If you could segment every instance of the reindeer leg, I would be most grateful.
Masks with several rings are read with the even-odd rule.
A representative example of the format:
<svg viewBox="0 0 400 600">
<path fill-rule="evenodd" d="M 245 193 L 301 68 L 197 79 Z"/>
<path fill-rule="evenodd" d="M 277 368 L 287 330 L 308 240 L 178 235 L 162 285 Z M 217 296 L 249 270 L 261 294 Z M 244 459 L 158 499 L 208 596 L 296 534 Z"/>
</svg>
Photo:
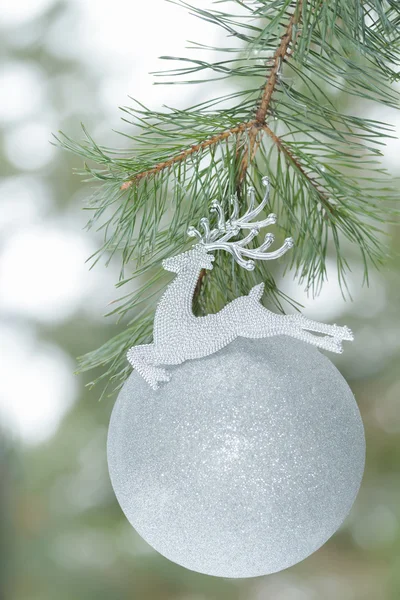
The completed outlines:
<svg viewBox="0 0 400 600">
<path fill-rule="evenodd" d="M 290 332 L 286 330 L 284 334 L 306 342 L 315 346 L 322 349 L 337 353 L 342 353 L 343 351 L 342 344 L 340 339 L 328 336 L 316 336 L 300 328 L 298 329 L 294 329 Z"/>
<path fill-rule="evenodd" d="M 296 325 L 297 325 L 303 329 L 313 331 L 319 333 L 324 333 L 334 338 L 341 340 L 353 341 L 354 337 L 352 331 L 347 327 L 342 327 L 335 325 L 329 325 L 311 320 L 302 315 L 288 315 L 287 318 L 291 320 Z"/>
<path fill-rule="evenodd" d="M 153 344 L 149 344 L 147 345 L 141 345 L 132 347 L 128 352 L 127 355 L 128 360 L 134 368 L 153 389 L 157 390 L 161 381 L 169 381 L 170 375 L 163 369 L 155 366 L 155 349 Z"/>
<path fill-rule="evenodd" d="M 284 316 L 275 316 L 273 327 L 274 331 L 274 335 L 284 334 L 301 340 L 320 348 L 337 353 L 343 353 L 342 342 L 345 339 L 353 339 L 351 331 L 347 328 L 332 326 L 309 320 L 301 315 L 288 315 Z M 326 333 L 329 335 L 314 335 L 307 330 L 308 328 L 317 333 Z"/>
<path fill-rule="evenodd" d="M 239 298 L 231 303 L 233 309 L 237 307 L 240 315 L 240 319 L 238 323 L 237 335 L 243 337 L 256 339 L 270 337 L 280 335 L 285 335 L 300 339 L 315 346 L 338 353 L 342 352 L 341 338 L 337 337 L 312 335 L 309 331 L 305 330 L 306 326 L 303 320 L 298 317 L 289 315 L 278 315 L 268 310 L 255 300 L 259 291 L 257 285 L 252 291 L 248 297 Z M 323 333 L 323 324 L 315 323 L 315 329 L 319 332 Z M 332 326 L 324 326 L 328 327 L 330 332 L 332 331 Z M 307 321 L 307 328 L 309 323 L 314 323 Z"/>
</svg>

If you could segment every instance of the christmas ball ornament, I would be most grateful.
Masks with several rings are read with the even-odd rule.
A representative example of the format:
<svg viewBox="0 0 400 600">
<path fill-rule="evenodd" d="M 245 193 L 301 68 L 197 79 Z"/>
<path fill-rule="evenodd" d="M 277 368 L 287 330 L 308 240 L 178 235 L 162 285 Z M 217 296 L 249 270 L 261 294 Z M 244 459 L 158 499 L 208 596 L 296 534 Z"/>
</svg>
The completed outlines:
<svg viewBox="0 0 400 600">
<path fill-rule="evenodd" d="M 351 508 L 359 488 L 363 472 L 365 448 L 363 426 L 355 400 L 346 382 L 328 358 L 303 342 L 283 336 L 259 340 L 239 339 L 213 355 L 172 368 L 171 381 L 154 392 L 137 373 L 133 372 L 121 391 L 112 414 L 108 439 L 108 459 L 112 484 L 123 511 L 135 529 L 150 545 L 167 558 L 194 571 L 224 577 L 252 577 L 275 572 L 301 561 L 325 543 L 339 527 Z"/>
<path fill-rule="evenodd" d="M 214 202 L 211 209 L 217 214 L 218 227 L 212 229 L 207 218 L 200 220 L 202 232 L 191 227 L 190 232 L 199 242 L 190 250 L 163 262 L 164 268 L 177 274 L 156 308 L 153 343 L 130 348 L 127 358 L 135 369 L 121 391 L 113 411 L 108 438 L 108 457 L 110 474 L 115 493 L 128 519 L 141 535 L 164 556 L 194 571 L 225 577 L 250 577 L 276 572 L 297 563 L 319 548 L 338 528 L 350 510 L 359 488 L 364 466 L 365 443 L 362 422 L 352 392 L 333 364 L 312 346 L 341 353 L 343 341 L 354 339 L 349 328 L 319 323 L 298 315 L 276 315 L 260 304 L 264 284 L 256 285 L 248 294 L 233 301 L 216 314 L 196 318 L 191 311 L 193 295 L 201 269 L 211 269 L 215 250 L 227 251 L 242 268 L 253 269 L 256 260 L 272 260 L 286 253 L 294 245 L 290 237 L 276 251 L 267 251 L 275 239 L 268 233 L 258 248 L 248 248 L 262 228 L 277 222 L 273 214 L 255 222 L 267 204 L 270 186 L 265 179 L 266 193 L 262 202 L 255 207 L 255 189 L 250 190 L 248 211 L 240 218 L 237 197 L 232 197 L 233 212 L 227 221 L 220 203 Z M 244 238 L 236 240 L 241 230 L 250 230 Z"/>
</svg>

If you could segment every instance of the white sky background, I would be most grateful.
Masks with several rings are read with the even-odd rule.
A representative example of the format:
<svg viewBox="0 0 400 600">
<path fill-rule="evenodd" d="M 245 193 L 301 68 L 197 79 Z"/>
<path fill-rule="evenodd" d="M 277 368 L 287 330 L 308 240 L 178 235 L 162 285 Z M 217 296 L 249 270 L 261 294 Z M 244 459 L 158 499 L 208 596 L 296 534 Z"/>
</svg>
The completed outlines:
<svg viewBox="0 0 400 600">
<path fill-rule="evenodd" d="M 3 424 L 25 443 L 39 443 L 54 433 L 62 417 L 77 397 L 78 389 L 74 372 L 74 358 L 66 356 L 61 349 L 42 345 L 35 337 L 35 327 L 25 323 L 60 323 L 84 305 L 101 319 L 109 300 L 115 297 L 114 284 L 118 276 L 102 265 L 89 273 L 85 261 L 96 249 L 94 240 L 82 230 L 83 218 L 80 212 L 68 224 L 45 217 L 57 190 L 50 190 L 43 173 L 60 157 L 49 142 L 51 132 L 58 130 L 62 117 L 50 102 L 50 84 L 40 64 L 32 62 L 5 61 L 0 68 L 0 88 L 8 92 L 0 95 L 0 125 L 5 126 L 5 151 L 8 159 L 21 173 L 0 181 L 0 312 L 0 343 L 2 359 L 0 363 L 0 417 Z M 98 0 L 69 0 L 70 8 L 42 42 L 54 56 L 77 58 L 100 77 L 99 105 L 108 116 L 100 127 L 103 135 L 120 125 L 119 106 L 129 103 L 128 94 L 155 108 L 165 104 L 181 106 L 192 101 L 193 88 L 155 87 L 149 72 L 161 69 L 164 65 L 157 57 L 162 54 L 177 55 L 183 53 L 187 39 L 203 40 L 212 45 L 219 34 L 218 30 L 189 16 L 187 12 L 161 0 L 137 2 Z M 53 0 L 1 0 L 1 27 L 16 28 L 15 44 L 23 44 L 28 25 L 53 4 Z M 90 99 L 76 80 L 65 82 L 71 110 L 78 121 L 92 109 Z M 203 7 L 211 3 L 207 0 L 202 0 Z"/>
<path fill-rule="evenodd" d="M 20 170 L 20 175 L 0 180 L 0 342 L 2 359 L 0 363 L 0 416 L 3 423 L 26 443 L 39 443 L 54 433 L 61 419 L 78 395 L 77 382 L 73 375 L 74 361 L 59 349 L 40 345 L 35 337 L 35 322 L 61 322 L 85 304 L 100 318 L 108 301 L 115 296 L 112 284 L 118 276 L 101 265 L 89 274 L 85 260 L 95 249 L 94 242 L 81 228 L 82 214 L 66 223 L 45 218 L 56 191 L 49 189 L 43 174 L 58 158 L 53 147 L 49 145 L 50 132 L 58 130 L 61 117 L 51 105 L 49 83 L 43 70 L 36 62 L 6 62 L 0 68 L 0 89 L 7 91 L 0 96 L 0 125 L 5 126 L 5 152 L 10 162 Z M 101 77 L 99 101 L 108 118 L 100 127 L 101 133 L 120 127 L 120 113 L 116 107 L 129 103 L 128 93 L 155 109 L 163 105 L 185 106 L 199 100 L 192 86 L 154 86 L 149 72 L 169 67 L 158 59 L 158 55 L 187 55 L 186 40 L 194 40 L 211 45 L 223 41 L 223 35 L 218 29 L 191 16 L 184 10 L 162 0 L 148 0 L 144 2 L 121 0 L 69 0 L 70 9 L 42 42 L 56 56 L 78 58 Z M 332 321 L 348 310 L 341 297 L 334 265 L 330 265 L 330 280 L 319 299 L 311 301 L 287 279 L 284 291 L 297 297 L 306 307 L 305 313 L 317 319 Z M 24 35 L 18 36 L 18 30 L 26 32 L 26 26 L 52 4 L 54 0 L 1 0 L 1 27 L 17 28 L 16 45 L 24 43 Z M 73 89 L 77 82 L 65 81 L 66 91 L 70 98 L 70 106 L 77 116 L 87 114 L 93 106 L 83 90 Z M 384 292 L 379 284 L 363 292 L 354 284 L 355 298 L 362 296 L 364 310 L 373 312 L 383 305 Z M 211 0 L 197 0 L 204 7 L 211 6 Z M 389 167 L 394 152 L 389 152 Z M 25 318 L 31 325 L 22 327 Z M 203 51 L 202 58 L 211 58 Z"/>
</svg>

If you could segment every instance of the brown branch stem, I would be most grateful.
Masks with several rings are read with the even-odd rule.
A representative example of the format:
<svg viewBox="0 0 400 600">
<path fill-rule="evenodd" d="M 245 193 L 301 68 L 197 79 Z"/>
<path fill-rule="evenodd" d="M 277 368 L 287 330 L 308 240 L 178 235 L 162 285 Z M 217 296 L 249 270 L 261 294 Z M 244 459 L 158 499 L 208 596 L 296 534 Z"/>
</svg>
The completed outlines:
<svg viewBox="0 0 400 600">
<path fill-rule="evenodd" d="M 207 139 L 200 143 L 194 145 L 171 158 L 163 162 L 148 170 L 138 173 L 131 179 L 122 184 L 121 189 L 128 189 L 135 183 L 148 176 L 155 175 L 160 172 L 173 166 L 177 163 L 184 161 L 190 156 L 218 143 L 228 138 L 232 135 L 238 134 L 251 128 L 256 121 L 250 121 L 241 124 Z"/>
<path fill-rule="evenodd" d="M 288 54 L 290 44 L 295 41 L 293 38 L 294 27 L 300 22 L 303 0 L 299 0 L 286 28 L 284 33 L 281 38 L 280 44 L 276 50 L 272 62 L 272 66 L 257 109 L 254 122 L 249 131 L 249 137 L 248 148 L 243 157 L 239 176 L 238 187 L 240 187 L 246 175 L 249 164 L 249 156 L 250 162 L 254 160 L 257 151 L 261 142 L 262 136 L 259 134 L 265 124 L 273 94 L 279 79 L 280 70 L 284 60 Z"/>
</svg>

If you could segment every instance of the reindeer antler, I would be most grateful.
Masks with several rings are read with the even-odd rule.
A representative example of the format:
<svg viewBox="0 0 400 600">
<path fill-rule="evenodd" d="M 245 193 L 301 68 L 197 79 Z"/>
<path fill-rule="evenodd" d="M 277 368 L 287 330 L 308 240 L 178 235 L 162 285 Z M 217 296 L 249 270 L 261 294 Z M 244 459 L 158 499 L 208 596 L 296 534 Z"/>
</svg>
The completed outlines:
<svg viewBox="0 0 400 600">
<path fill-rule="evenodd" d="M 203 233 L 191 226 L 187 233 L 192 237 L 197 237 L 200 243 L 210 252 L 220 249 L 230 253 L 238 264 L 248 270 L 252 270 L 256 267 L 254 260 L 273 260 L 285 254 L 293 245 L 293 238 L 287 238 L 282 246 L 273 252 L 265 252 L 273 243 L 275 239 L 273 233 L 267 233 L 263 242 L 257 249 L 249 249 L 244 247 L 257 236 L 262 228 L 275 224 L 277 220 L 276 215 L 272 213 L 260 221 L 253 221 L 263 210 L 269 201 L 270 187 L 269 179 L 265 176 L 262 181 L 267 188 L 262 202 L 256 207 L 256 193 L 254 188 L 249 189 L 249 199 L 247 211 L 243 216 L 239 218 L 239 204 L 237 195 L 232 196 L 231 201 L 233 208 L 231 216 L 226 220 L 222 205 L 216 199 L 211 206 L 211 211 L 217 213 L 218 225 L 214 230 L 210 228 L 209 218 L 201 218 L 200 223 Z M 238 241 L 230 242 L 231 238 L 237 236 L 241 230 L 247 230 L 251 230 L 246 237 Z M 245 256 L 251 260 L 245 260 Z"/>
</svg>

